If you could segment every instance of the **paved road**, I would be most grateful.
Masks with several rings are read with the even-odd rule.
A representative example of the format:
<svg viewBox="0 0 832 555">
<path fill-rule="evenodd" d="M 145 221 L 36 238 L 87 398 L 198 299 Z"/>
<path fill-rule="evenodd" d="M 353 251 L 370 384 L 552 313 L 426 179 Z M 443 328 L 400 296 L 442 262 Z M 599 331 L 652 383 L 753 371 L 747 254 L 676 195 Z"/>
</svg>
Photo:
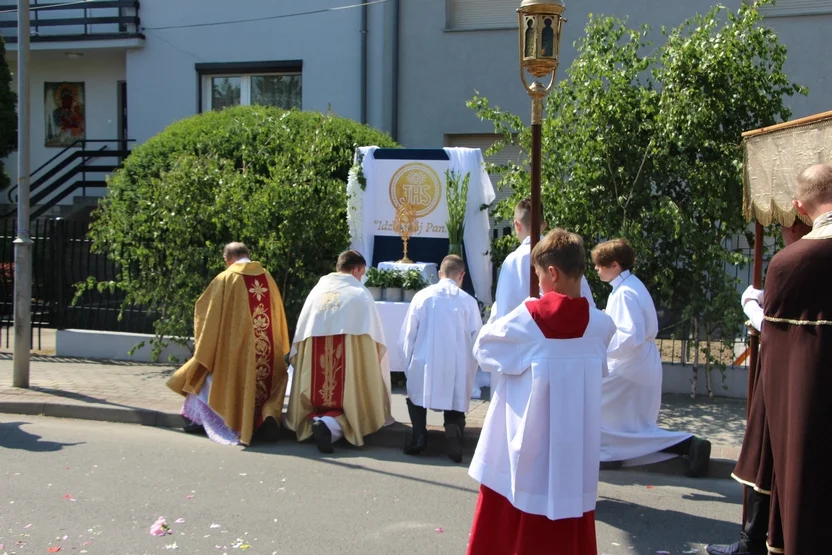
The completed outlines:
<svg viewBox="0 0 832 555">
<path fill-rule="evenodd" d="M 59 546 L 62 553 L 136 555 L 172 552 L 192 554 L 229 553 L 300 555 L 325 553 L 381 555 L 464 554 L 476 498 L 476 488 L 464 469 L 440 457 L 409 458 L 392 449 L 339 449 L 333 457 L 321 458 L 313 446 L 287 442 L 247 450 L 214 445 L 204 438 L 157 428 L 26 416 L 0 415 L 0 545 L 0 553 L 39 554 Z M 603 473 L 597 516 L 600 554 L 704 553 L 701 543 L 734 538 L 741 510 L 739 487 L 727 480 L 698 480 L 629 471 Z M 152 537 L 148 529 L 163 514 L 175 533 L 165 537 Z"/>
</svg>

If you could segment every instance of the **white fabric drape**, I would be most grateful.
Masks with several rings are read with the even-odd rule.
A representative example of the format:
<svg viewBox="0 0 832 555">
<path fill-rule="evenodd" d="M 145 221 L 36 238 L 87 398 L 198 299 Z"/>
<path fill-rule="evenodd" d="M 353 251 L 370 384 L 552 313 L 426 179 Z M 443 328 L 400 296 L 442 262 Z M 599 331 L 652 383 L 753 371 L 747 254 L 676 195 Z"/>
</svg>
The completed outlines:
<svg viewBox="0 0 832 555">
<path fill-rule="evenodd" d="M 484 205 L 490 205 L 496 197 L 490 178 L 486 172 L 483 156 L 479 149 L 455 147 L 444 149 L 449 158 L 449 169 L 463 176 L 467 173 L 471 174 L 467 199 L 464 237 L 466 260 L 473 287 L 478 300 L 487 306 L 492 303 L 491 288 L 492 282 L 490 248 L 490 225 L 488 209 L 480 209 Z"/>
<path fill-rule="evenodd" d="M 356 219 L 355 225 L 350 225 L 351 243 L 350 248 L 362 254 L 367 261 L 368 265 L 372 265 L 374 242 L 374 231 L 372 214 L 368 217 L 365 212 L 366 199 L 374 199 L 375 186 L 373 177 L 375 173 L 375 163 L 374 152 L 380 148 L 376 146 L 357 147 L 354 157 L 354 164 L 358 163 L 359 159 L 362 158 L 362 171 L 365 177 L 366 187 L 363 191 L 358 184 L 348 184 L 348 194 L 353 195 L 348 200 L 348 212 L 352 215 L 348 216 Z"/>
</svg>

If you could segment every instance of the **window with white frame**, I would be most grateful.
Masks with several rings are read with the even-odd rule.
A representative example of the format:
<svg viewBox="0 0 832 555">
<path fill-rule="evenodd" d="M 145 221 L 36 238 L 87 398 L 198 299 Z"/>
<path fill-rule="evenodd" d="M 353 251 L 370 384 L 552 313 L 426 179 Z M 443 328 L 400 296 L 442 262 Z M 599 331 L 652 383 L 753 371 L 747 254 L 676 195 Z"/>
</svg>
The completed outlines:
<svg viewBox="0 0 832 555">
<path fill-rule="evenodd" d="M 832 0 L 777 0 L 775 4 L 763 5 L 760 10 L 763 15 L 770 17 L 777 17 L 828 14 L 832 14 Z"/>
<path fill-rule="evenodd" d="M 518 21 L 517 9 L 519 5 L 518 0 L 446 0 L 446 28 L 451 30 L 502 29 L 513 29 L 517 27 Z"/>
<path fill-rule="evenodd" d="M 216 110 L 239 105 L 264 105 L 289 109 L 302 107 L 302 74 L 299 67 L 285 67 L 286 63 L 275 63 L 273 68 L 266 64 L 258 64 L 247 66 L 240 64 L 203 64 L 197 67 L 201 81 L 201 103 L 202 111 Z"/>
</svg>

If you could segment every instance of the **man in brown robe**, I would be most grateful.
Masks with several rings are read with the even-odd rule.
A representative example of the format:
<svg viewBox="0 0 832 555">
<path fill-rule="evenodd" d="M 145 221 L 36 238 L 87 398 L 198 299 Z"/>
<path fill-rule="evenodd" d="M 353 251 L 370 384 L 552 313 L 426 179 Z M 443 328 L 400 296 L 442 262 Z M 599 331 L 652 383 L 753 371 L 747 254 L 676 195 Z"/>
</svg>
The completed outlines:
<svg viewBox="0 0 832 555">
<path fill-rule="evenodd" d="M 732 477 L 745 486 L 746 513 L 738 542 L 729 545 L 711 544 L 706 549 L 710 555 L 768 555 L 766 544 L 770 513 L 771 477 L 773 465 L 773 458 L 768 434 L 765 405 L 763 395 L 755 395 L 750 401 L 750 408 L 746 431 L 739 459 Z M 751 324 L 758 331 L 762 331 L 764 291 L 749 287 L 742 297 L 743 309 Z M 785 246 L 789 246 L 812 230 L 798 218 L 791 227 L 782 227 L 781 232 Z M 758 357 L 755 387 L 755 391 L 760 391 L 760 360 Z"/>
<path fill-rule="evenodd" d="M 826 466 L 827 443 L 819 434 L 832 424 L 832 408 L 827 398 L 832 382 L 832 291 L 827 284 L 832 267 L 832 165 L 820 164 L 808 168 L 798 178 L 794 204 L 799 213 L 813 220 L 813 229 L 805 237 L 782 250 L 772 259 L 767 273 L 758 388 L 755 392 L 746 440 L 735 475 L 754 489 L 770 492 L 770 514 L 767 546 L 768 552 L 795 555 L 824 553 L 828 540 L 825 503 L 832 494 L 832 479 Z M 756 544 L 751 554 L 761 552 Z M 739 553 L 739 551 L 718 551 L 715 553 Z M 757 416 L 764 412 L 763 423 Z"/>
<path fill-rule="evenodd" d="M 186 397 L 182 412 L 193 424 L 186 427 L 186 431 L 204 430 L 212 440 L 224 444 L 250 444 L 254 431 L 265 432 L 275 439 L 282 413 L 288 378 L 285 358 L 290 347 L 283 303 L 277 286 L 271 276 L 259 263 L 250 261 L 248 248 L 243 243 L 230 243 L 222 250 L 227 269 L 213 279 L 196 303 L 194 328 L 195 346 L 194 356 L 173 375 L 167 384 L 170 389 Z"/>
</svg>

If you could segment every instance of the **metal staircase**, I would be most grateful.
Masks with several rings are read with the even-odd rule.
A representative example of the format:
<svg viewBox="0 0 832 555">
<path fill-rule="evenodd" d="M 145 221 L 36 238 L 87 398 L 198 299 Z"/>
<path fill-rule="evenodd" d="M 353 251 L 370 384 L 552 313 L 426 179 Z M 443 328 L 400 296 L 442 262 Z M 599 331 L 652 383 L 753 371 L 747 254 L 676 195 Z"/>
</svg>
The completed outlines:
<svg viewBox="0 0 832 555">
<path fill-rule="evenodd" d="M 31 219 L 34 220 L 42 216 L 66 198 L 80 189 L 85 197 L 88 188 L 107 188 L 106 177 L 119 168 L 130 152 L 126 144 L 133 141 L 115 140 L 102 140 L 82 139 L 74 142 L 31 173 L 30 180 L 30 189 Z M 7 197 L 10 204 L 17 204 L 17 184 L 8 190 Z M 2 217 L 14 217 L 16 213 L 14 209 L 2 215 Z"/>
</svg>

